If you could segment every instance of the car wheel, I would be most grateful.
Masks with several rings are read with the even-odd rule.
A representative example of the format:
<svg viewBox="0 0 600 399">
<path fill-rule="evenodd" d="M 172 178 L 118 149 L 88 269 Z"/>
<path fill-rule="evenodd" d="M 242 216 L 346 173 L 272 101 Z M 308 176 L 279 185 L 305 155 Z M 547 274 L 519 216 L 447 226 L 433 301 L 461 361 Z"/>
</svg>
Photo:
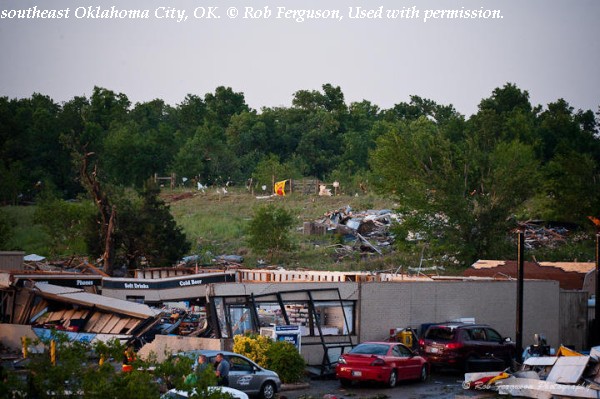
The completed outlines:
<svg viewBox="0 0 600 399">
<path fill-rule="evenodd" d="M 389 377 L 388 383 L 387 385 L 391 388 L 395 387 L 397 383 L 397 374 L 395 370 L 392 370 Z"/>
<path fill-rule="evenodd" d="M 340 381 L 340 385 L 344 387 L 348 387 L 352 385 L 352 381 L 347 379 L 342 378 L 342 379 L 338 380 Z"/>
<path fill-rule="evenodd" d="M 260 393 L 260 397 L 263 399 L 273 399 L 275 398 L 276 390 L 275 385 L 271 382 L 265 382 L 261 388 Z"/>
<path fill-rule="evenodd" d="M 426 365 L 423 365 L 421 370 L 419 379 L 422 383 L 423 382 L 427 381 L 429 374 L 428 369 Z"/>
</svg>

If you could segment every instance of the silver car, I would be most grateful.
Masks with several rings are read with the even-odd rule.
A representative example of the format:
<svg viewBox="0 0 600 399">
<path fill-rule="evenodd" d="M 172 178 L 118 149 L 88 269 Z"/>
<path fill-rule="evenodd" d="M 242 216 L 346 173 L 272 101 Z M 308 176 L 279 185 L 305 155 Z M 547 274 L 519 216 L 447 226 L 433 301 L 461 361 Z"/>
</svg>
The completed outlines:
<svg viewBox="0 0 600 399">
<path fill-rule="evenodd" d="M 209 393 L 216 392 L 228 393 L 235 399 L 249 399 L 247 394 L 239 390 L 228 387 L 216 387 L 212 386 L 207 388 Z M 194 389 L 191 394 L 186 391 L 182 391 L 175 389 L 171 389 L 161 396 L 161 399 L 187 399 L 197 393 Z"/>
<path fill-rule="evenodd" d="M 196 362 L 200 354 L 205 354 L 211 364 L 215 364 L 215 359 L 218 353 L 222 353 L 224 357 L 230 364 L 229 379 L 229 385 L 230 387 L 244 392 L 252 396 L 257 396 L 263 399 L 274 399 L 281 386 L 281 381 L 276 372 L 265 369 L 246 357 L 236 353 L 226 351 L 214 350 L 195 350 L 178 353 L 178 355 L 189 357 Z"/>
</svg>

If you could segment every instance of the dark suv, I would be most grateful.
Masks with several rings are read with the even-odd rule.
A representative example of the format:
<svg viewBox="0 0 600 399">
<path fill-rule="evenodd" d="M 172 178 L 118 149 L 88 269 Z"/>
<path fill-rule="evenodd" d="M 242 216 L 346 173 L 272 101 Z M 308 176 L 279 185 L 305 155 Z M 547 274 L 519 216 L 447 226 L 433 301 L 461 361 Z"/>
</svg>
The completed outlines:
<svg viewBox="0 0 600 399">
<path fill-rule="evenodd" d="M 418 342 L 421 354 L 432 366 L 442 366 L 458 368 L 466 371 L 470 370 L 475 362 L 485 359 L 496 359 L 503 362 L 503 367 L 509 367 L 516 350 L 516 345 L 508 338 L 504 338 L 495 330 L 488 325 L 448 322 L 429 326 Z"/>
</svg>

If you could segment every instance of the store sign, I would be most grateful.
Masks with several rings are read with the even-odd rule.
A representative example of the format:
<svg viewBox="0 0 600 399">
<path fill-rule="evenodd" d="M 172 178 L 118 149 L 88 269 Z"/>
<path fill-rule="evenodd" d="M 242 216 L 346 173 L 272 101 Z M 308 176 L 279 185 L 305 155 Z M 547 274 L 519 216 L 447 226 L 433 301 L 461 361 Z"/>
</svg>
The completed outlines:
<svg viewBox="0 0 600 399">
<path fill-rule="evenodd" d="M 179 282 L 179 285 L 183 287 L 187 286 L 200 285 L 202 284 L 202 280 L 196 280 L 193 279 L 189 280 L 184 280 Z"/>
<path fill-rule="evenodd" d="M 134 279 L 104 279 L 102 283 L 103 288 L 113 289 L 154 290 L 181 288 L 185 288 L 223 282 L 235 282 L 235 274 L 229 274 L 207 275 L 199 278 L 182 277 L 181 279 L 175 279 L 171 278 L 167 279 L 145 280 L 141 281 Z"/>
<path fill-rule="evenodd" d="M 299 339 L 300 335 L 298 334 L 277 334 L 277 341 L 284 341 L 292 344 L 296 347 L 298 348 L 299 344 Z"/>
<path fill-rule="evenodd" d="M 29 275 L 25 277 L 17 276 L 18 280 L 17 286 L 22 287 L 24 286 L 24 282 L 33 280 L 37 283 L 44 283 L 63 287 L 80 288 L 99 286 L 101 285 L 102 281 L 101 277 L 93 279 L 89 278 L 54 278 L 51 276 L 46 275 L 42 277 L 33 275 Z"/>
</svg>

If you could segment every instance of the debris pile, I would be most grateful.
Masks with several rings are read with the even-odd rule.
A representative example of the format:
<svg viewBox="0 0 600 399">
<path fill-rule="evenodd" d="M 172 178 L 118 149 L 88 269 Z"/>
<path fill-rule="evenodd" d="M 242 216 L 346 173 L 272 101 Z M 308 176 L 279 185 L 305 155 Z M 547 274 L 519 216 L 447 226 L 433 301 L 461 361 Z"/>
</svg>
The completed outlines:
<svg viewBox="0 0 600 399">
<path fill-rule="evenodd" d="M 50 261 L 45 257 L 34 254 L 31 254 L 24 257 L 23 266 L 23 270 L 27 272 L 39 271 L 46 272 L 58 272 L 79 273 L 104 276 L 108 276 L 100 268 L 90 263 L 87 257 L 82 257 L 74 256 L 64 259 L 55 259 Z"/>
<path fill-rule="evenodd" d="M 561 244 L 565 243 L 569 232 L 567 228 L 563 226 L 546 226 L 543 222 L 537 221 L 528 221 L 520 224 L 520 227 L 524 229 L 525 246 L 529 249 L 544 247 L 554 248 Z"/>
<path fill-rule="evenodd" d="M 395 222 L 399 221 L 399 216 L 390 210 L 369 210 L 362 212 L 353 212 L 350 206 L 342 208 L 325 213 L 324 217 L 314 222 L 305 222 L 303 228 L 304 234 L 311 235 L 322 235 L 328 233 L 333 233 L 342 236 L 346 245 L 340 245 L 336 250 L 339 255 L 353 251 L 358 247 L 361 252 L 376 253 L 382 256 L 384 248 L 389 247 L 393 242 L 394 238 L 390 231 L 390 226 Z"/>
<path fill-rule="evenodd" d="M 207 252 L 202 255 L 191 255 L 183 257 L 176 267 L 189 267 L 193 266 L 200 267 L 207 267 L 227 269 L 236 268 L 241 268 L 244 261 L 244 257 L 239 255 L 221 255 L 213 256 L 211 252 Z"/>
<path fill-rule="evenodd" d="M 556 356 L 532 356 L 525 359 L 521 370 L 511 373 L 506 371 L 496 372 L 466 373 L 463 385 L 464 389 L 486 390 L 495 391 L 499 394 L 532 398 L 552 398 L 557 396 L 575 398 L 600 398 L 600 347 L 592 348 L 590 355 L 584 355 L 562 346 L 557 352 Z"/>
</svg>

